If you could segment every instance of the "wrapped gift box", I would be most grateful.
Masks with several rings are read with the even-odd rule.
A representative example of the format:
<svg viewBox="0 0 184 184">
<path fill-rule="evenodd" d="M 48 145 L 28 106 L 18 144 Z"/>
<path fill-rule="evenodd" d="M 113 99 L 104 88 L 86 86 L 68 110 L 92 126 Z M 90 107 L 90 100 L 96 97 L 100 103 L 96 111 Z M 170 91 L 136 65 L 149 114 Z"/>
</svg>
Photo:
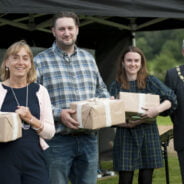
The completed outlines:
<svg viewBox="0 0 184 184">
<path fill-rule="evenodd" d="M 123 100 L 125 106 L 126 120 L 142 120 L 141 114 L 145 113 L 145 110 L 141 108 L 155 107 L 159 105 L 160 103 L 160 99 L 159 95 L 148 94 L 140 93 L 122 92 L 120 92 L 119 95 L 120 99 Z M 148 118 L 144 120 L 146 121 L 144 122 L 151 122 L 155 121 L 155 118 Z"/>
<path fill-rule="evenodd" d="M 94 98 L 96 99 L 92 99 L 84 101 L 74 102 L 70 104 L 70 108 L 76 110 L 76 113 L 72 115 L 73 118 L 80 123 L 80 128 L 87 129 L 96 129 L 113 126 L 113 125 L 117 125 L 125 122 L 125 117 L 124 104 L 122 100 L 113 100 L 101 98 Z"/>
<path fill-rule="evenodd" d="M 0 112 L 0 142 L 7 142 L 15 140 L 21 137 L 22 135 L 22 122 L 18 114 L 17 113 L 9 112 Z"/>
</svg>

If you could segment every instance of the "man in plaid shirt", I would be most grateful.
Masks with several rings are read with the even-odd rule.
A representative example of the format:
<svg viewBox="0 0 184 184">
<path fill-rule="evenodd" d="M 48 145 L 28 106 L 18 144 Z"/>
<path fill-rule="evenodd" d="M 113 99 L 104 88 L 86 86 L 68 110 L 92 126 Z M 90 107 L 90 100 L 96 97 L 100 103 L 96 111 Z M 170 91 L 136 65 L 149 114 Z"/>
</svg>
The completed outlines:
<svg viewBox="0 0 184 184">
<path fill-rule="evenodd" d="M 34 59 L 38 75 L 38 82 L 44 85 L 48 89 L 53 107 L 54 116 L 56 128 L 56 134 L 52 140 L 48 141 L 50 147 L 46 152 L 46 157 L 48 162 L 51 184 L 68 184 L 68 179 L 74 184 L 96 184 L 96 180 L 98 164 L 98 157 L 97 134 L 93 131 L 82 131 L 78 129 L 79 123 L 73 119 L 72 120 L 71 114 L 76 112 L 68 107 L 71 102 L 84 100 L 96 97 L 109 97 L 109 94 L 103 81 L 99 73 L 95 60 L 91 54 L 84 50 L 77 47 L 75 43 L 76 42 L 79 30 L 79 19 L 75 13 L 69 12 L 63 12 L 54 16 L 52 26 L 52 32 L 56 40 L 50 48 L 38 54 Z"/>
</svg>

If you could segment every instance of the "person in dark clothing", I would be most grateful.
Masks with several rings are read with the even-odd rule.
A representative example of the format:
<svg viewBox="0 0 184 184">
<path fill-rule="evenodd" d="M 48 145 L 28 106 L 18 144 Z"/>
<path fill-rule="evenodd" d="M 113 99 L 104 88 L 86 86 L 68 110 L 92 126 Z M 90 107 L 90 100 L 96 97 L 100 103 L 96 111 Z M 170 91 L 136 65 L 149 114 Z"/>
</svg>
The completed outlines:
<svg viewBox="0 0 184 184">
<path fill-rule="evenodd" d="M 171 119 L 173 123 L 174 144 L 174 147 L 177 153 L 179 161 L 180 168 L 182 179 L 182 183 L 184 183 L 184 65 L 181 65 L 168 70 L 166 73 L 165 82 L 166 85 L 172 89 L 173 89 L 177 97 L 178 105 L 176 110 L 171 115 Z M 182 51 L 183 57 L 184 55 L 184 41 L 183 44 Z"/>
<path fill-rule="evenodd" d="M 144 122 L 133 123 L 125 123 L 117 127 L 115 136 L 113 152 L 113 156 L 114 170 L 119 172 L 119 184 L 132 184 L 133 180 L 134 171 L 139 168 L 138 184 L 151 184 L 154 168 L 159 168 L 163 166 L 161 148 L 159 134 L 156 122 L 148 123 Z M 129 46 L 123 53 L 119 58 L 118 69 L 115 82 L 114 80 L 110 87 L 110 94 L 113 96 L 118 97 L 119 92 L 123 92 L 146 93 L 155 94 L 160 96 L 161 102 L 157 107 L 147 107 L 143 116 L 146 118 L 152 118 L 167 110 L 168 112 L 173 111 L 176 107 L 176 97 L 173 91 L 167 87 L 167 86 L 154 76 L 148 75 L 146 67 L 146 61 L 145 57 L 143 53 L 138 47 Z"/>
</svg>

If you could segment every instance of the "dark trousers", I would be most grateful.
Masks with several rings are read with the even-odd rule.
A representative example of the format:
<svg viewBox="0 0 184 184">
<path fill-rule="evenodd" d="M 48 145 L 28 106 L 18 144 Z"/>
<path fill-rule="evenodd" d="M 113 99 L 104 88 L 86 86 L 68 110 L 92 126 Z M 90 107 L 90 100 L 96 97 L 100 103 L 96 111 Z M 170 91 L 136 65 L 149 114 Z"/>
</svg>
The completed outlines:
<svg viewBox="0 0 184 184">
<path fill-rule="evenodd" d="M 28 140 L 28 137 L 24 138 L 26 139 L 21 138 L 15 141 L 10 142 L 6 143 L 0 143 L 0 183 L 3 184 L 49 184 L 49 179 L 48 170 L 46 166 L 46 162 L 44 156 L 43 151 L 40 146 L 39 141 L 39 139 L 30 136 L 29 138 L 34 140 Z M 27 129 L 28 135 L 29 133 Z"/>
<path fill-rule="evenodd" d="M 138 180 L 138 184 L 152 184 L 152 181 L 153 169 L 140 169 L 139 172 Z M 119 174 L 119 184 L 131 184 L 133 183 L 133 179 L 134 171 L 120 171 Z"/>
<path fill-rule="evenodd" d="M 180 151 L 177 151 L 179 162 L 181 174 L 182 180 L 182 184 L 184 184 L 184 149 Z"/>
</svg>

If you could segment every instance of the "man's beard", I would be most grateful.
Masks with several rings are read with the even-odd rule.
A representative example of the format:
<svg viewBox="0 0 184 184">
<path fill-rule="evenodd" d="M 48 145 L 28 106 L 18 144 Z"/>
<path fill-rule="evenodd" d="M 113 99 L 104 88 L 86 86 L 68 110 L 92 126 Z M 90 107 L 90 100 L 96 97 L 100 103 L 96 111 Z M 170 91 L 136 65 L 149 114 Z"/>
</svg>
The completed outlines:
<svg viewBox="0 0 184 184">
<path fill-rule="evenodd" d="M 72 47 L 74 44 L 75 46 L 75 40 L 70 41 L 72 42 L 67 42 L 59 41 L 58 44 L 59 44 L 61 48 L 67 48 L 65 49 Z"/>
</svg>

